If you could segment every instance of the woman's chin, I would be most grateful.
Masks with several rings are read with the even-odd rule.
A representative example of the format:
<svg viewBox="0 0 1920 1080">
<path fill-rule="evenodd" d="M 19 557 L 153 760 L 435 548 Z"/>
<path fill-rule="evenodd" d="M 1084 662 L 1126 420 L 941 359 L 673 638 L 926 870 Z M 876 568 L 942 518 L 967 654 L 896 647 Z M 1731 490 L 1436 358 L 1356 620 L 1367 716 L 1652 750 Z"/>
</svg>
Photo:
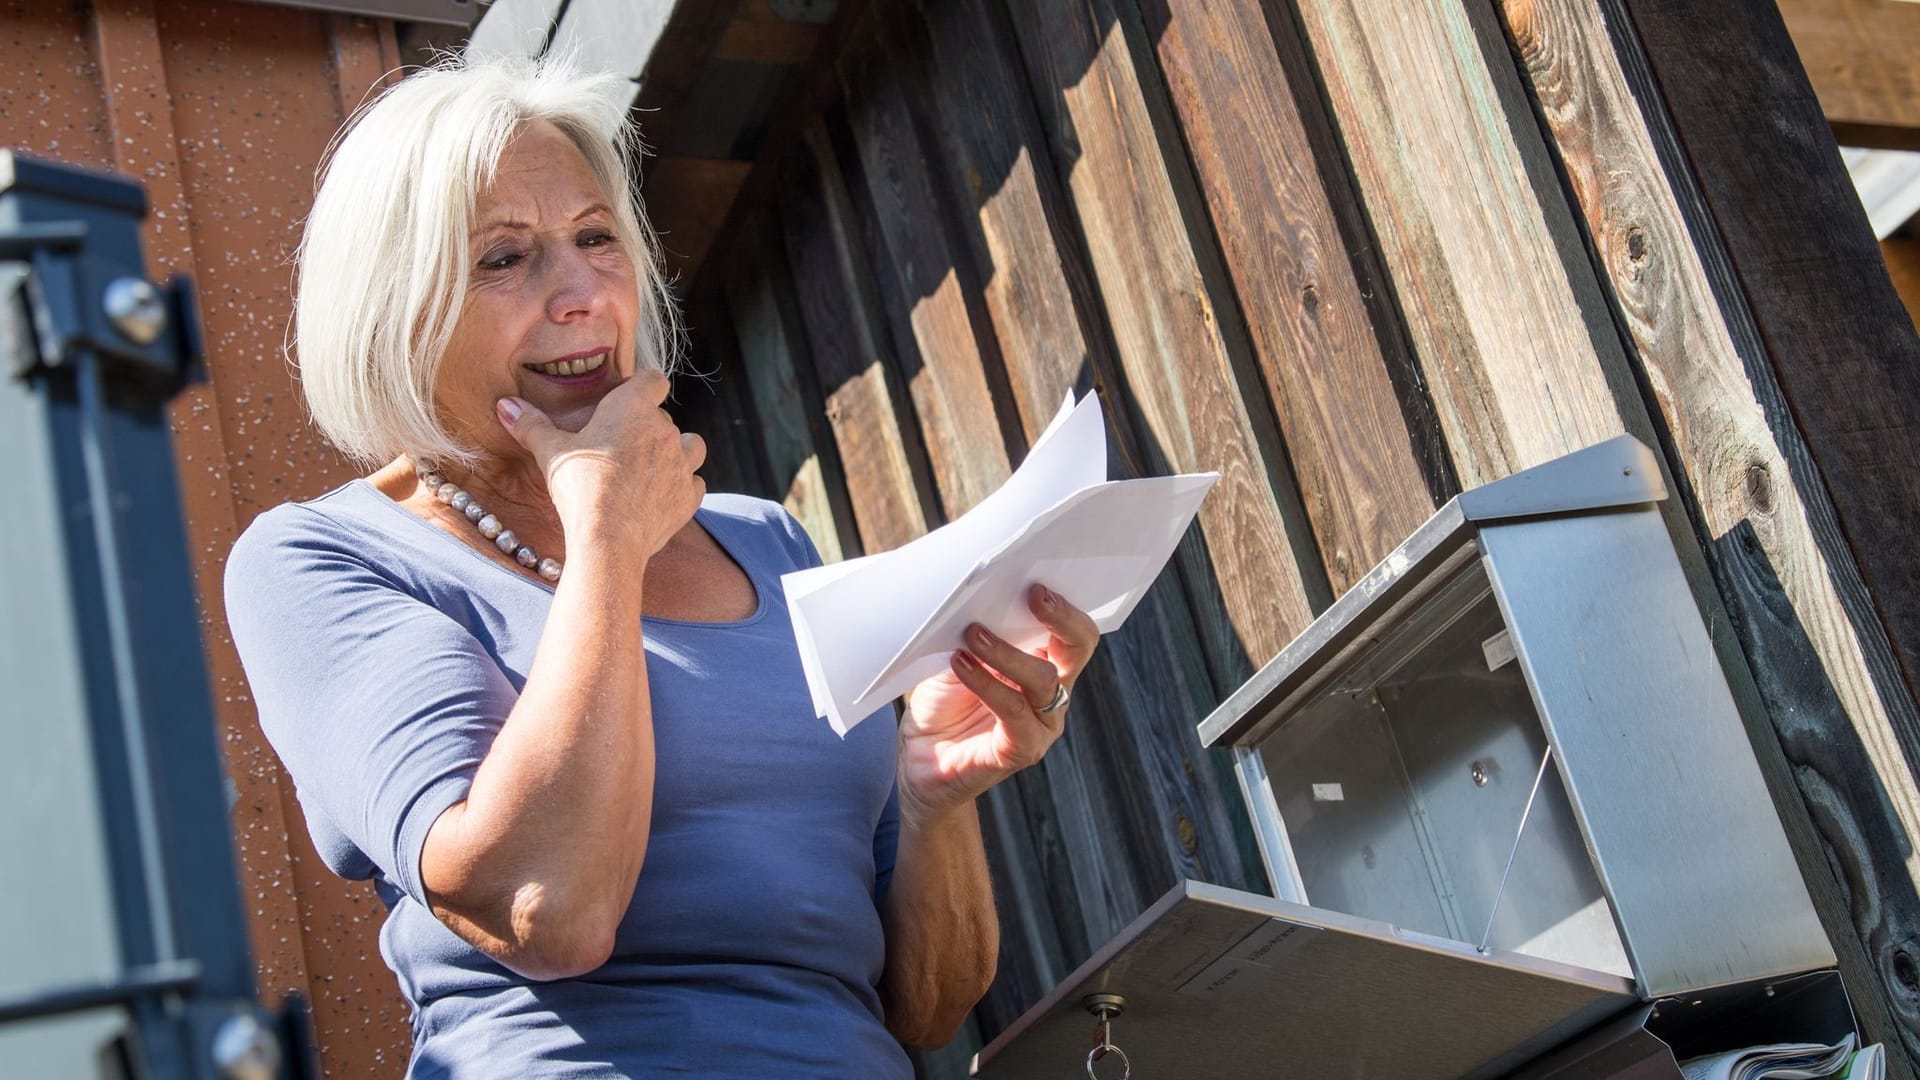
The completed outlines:
<svg viewBox="0 0 1920 1080">
<path fill-rule="evenodd" d="M 550 412 L 549 417 L 557 429 L 571 433 L 576 433 L 582 430 L 590 421 L 597 405 L 597 401 L 569 405 Z"/>
</svg>

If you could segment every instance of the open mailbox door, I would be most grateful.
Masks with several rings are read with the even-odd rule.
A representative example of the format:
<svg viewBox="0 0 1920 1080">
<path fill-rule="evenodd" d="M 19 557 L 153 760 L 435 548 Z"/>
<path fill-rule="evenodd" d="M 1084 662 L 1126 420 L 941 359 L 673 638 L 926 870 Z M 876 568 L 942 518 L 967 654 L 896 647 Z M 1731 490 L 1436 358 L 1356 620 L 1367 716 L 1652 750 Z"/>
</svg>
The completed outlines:
<svg viewBox="0 0 1920 1080">
<path fill-rule="evenodd" d="M 1368 921 L 1192 881 L 1170 892 L 978 1055 L 974 1073 L 989 1079 L 1076 1076 L 1087 1059 L 1094 1022 L 1082 1001 L 1090 994 L 1118 994 L 1127 1004 L 1114 1022 L 1115 1038 L 1138 1077 L 1358 1076 L 1426 1080 L 1500 1076 L 1638 1002 L 1627 979 L 1510 953 L 1485 957 L 1469 946 Z"/>
<path fill-rule="evenodd" d="M 1230 746 L 1276 900 L 1190 882 L 1178 888 L 978 1056 L 980 1075 L 1017 1078 L 1084 1068 L 1092 1027 L 1084 996 L 1115 992 L 1132 1003 L 1115 1023 L 1140 1076 L 1324 1075 L 1437 1079 L 1507 1075 L 1634 1007 L 1666 1009 L 1670 1028 L 1742 1011 L 1835 964 L 1656 503 L 1667 496 L 1653 452 L 1625 435 L 1463 494 L 1446 505 L 1198 726 L 1203 744 Z M 1837 979 L 1815 980 L 1798 1013 L 1776 1011 L 1776 1041 L 1831 1040 L 1825 1016 L 1847 1011 Z M 1651 1070 L 1618 1075 L 1678 1077 L 1666 1045 L 1699 1040 L 1677 1029 L 1656 1040 Z"/>
</svg>

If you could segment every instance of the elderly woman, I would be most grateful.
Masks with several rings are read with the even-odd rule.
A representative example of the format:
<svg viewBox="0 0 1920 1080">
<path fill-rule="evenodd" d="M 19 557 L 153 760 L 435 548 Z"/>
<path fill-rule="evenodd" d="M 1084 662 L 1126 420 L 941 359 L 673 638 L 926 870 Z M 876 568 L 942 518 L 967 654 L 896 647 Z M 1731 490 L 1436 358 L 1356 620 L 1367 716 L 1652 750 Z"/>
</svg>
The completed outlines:
<svg viewBox="0 0 1920 1080">
<path fill-rule="evenodd" d="M 656 256 L 623 167 L 621 84 L 548 65 L 468 62 L 427 69 L 391 88 L 349 128 L 328 162 L 300 252 L 295 342 L 303 387 L 319 429 L 372 472 L 316 499 L 263 513 L 234 547 L 226 578 L 228 615 L 265 731 L 295 781 L 313 840 L 334 872 L 373 883 L 389 908 L 380 947 L 414 1010 L 411 1077 L 909 1077 L 901 1045 L 943 1044 L 991 980 L 998 932 L 974 799 L 1042 755 L 1062 731 L 1064 694 L 1098 642 L 1088 616 L 1039 586 L 1029 600 L 1052 637 L 1030 654 L 976 627 L 946 672 L 917 687 L 902 718 L 872 718 L 843 741 L 813 714 L 782 595 L 780 574 L 819 562 L 800 526 L 772 502 L 707 492 L 697 474 L 705 449 L 661 411 L 675 331 Z"/>
</svg>

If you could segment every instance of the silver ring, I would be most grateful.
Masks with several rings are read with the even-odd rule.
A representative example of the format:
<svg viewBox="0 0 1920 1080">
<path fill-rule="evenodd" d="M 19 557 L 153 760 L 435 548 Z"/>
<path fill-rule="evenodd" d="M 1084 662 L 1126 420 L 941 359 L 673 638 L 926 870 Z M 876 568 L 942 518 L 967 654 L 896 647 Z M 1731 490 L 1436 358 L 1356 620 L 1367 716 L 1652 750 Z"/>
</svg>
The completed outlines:
<svg viewBox="0 0 1920 1080">
<path fill-rule="evenodd" d="M 1046 705 L 1035 708 L 1036 713 L 1042 715 L 1053 713 L 1065 707 L 1070 697 L 1070 693 L 1063 681 L 1059 682 L 1052 697 Z"/>
<path fill-rule="evenodd" d="M 1094 1068 L 1094 1063 L 1110 1055 L 1118 1057 L 1122 1064 L 1123 1072 L 1118 1080 L 1130 1080 L 1130 1062 L 1126 1055 L 1117 1046 L 1104 1042 L 1090 1050 L 1086 1065 L 1086 1070 L 1090 1080 L 1100 1080 Z"/>
</svg>

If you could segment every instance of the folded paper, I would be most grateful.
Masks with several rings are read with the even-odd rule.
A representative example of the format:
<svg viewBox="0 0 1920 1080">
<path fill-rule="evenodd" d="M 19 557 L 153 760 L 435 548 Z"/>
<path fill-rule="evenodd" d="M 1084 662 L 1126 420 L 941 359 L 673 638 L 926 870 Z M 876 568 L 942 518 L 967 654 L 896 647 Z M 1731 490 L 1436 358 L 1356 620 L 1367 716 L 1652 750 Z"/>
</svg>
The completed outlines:
<svg viewBox="0 0 1920 1080">
<path fill-rule="evenodd" d="M 1103 633 L 1117 629 L 1154 581 L 1219 474 L 1211 473 L 1106 481 L 1106 431 L 1096 395 L 1074 404 L 1070 397 L 1007 482 L 960 518 L 892 551 L 783 575 L 782 580 L 814 708 L 842 736 L 868 714 L 947 666 L 967 627 L 977 621 L 1025 650 L 1045 644 L 1046 631 L 1026 605 L 1027 590 L 1038 582 L 1090 614 Z"/>
</svg>

